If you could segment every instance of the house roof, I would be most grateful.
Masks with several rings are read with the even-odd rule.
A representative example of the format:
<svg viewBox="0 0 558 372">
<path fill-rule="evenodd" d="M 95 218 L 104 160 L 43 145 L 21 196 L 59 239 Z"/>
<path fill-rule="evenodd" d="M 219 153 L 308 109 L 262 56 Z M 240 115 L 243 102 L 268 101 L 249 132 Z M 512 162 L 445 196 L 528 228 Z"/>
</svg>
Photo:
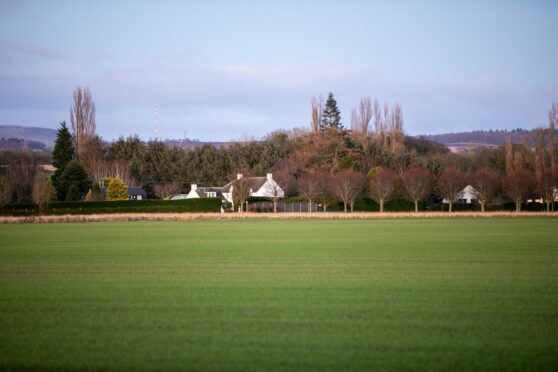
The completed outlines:
<svg viewBox="0 0 558 372">
<path fill-rule="evenodd" d="M 138 195 L 147 196 L 147 194 L 144 190 L 143 188 L 139 187 L 128 187 L 128 194 L 131 195 Z"/>
<path fill-rule="evenodd" d="M 215 187 L 211 186 L 209 187 L 198 187 L 195 191 L 198 195 L 199 196 L 204 198 L 207 197 L 207 193 L 209 192 L 213 192 L 216 193 L 216 197 L 221 197 L 222 195 L 222 188 L 220 187 Z"/>
<path fill-rule="evenodd" d="M 267 177 L 244 177 L 240 179 L 245 181 L 249 183 L 248 184 L 251 189 L 255 192 L 261 188 L 266 182 L 267 181 Z M 231 182 L 230 182 L 222 188 L 222 192 L 229 193 L 232 186 L 240 180 L 238 179 L 235 180 Z"/>
<path fill-rule="evenodd" d="M 143 197 L 147 197 L 147 194 L 143 188 L 139 187 L 128 187 L 128 195 L 140 195 Z M 106 197 L 106 188 L 107 187 L 103 186 L 101 187 L 100 188 L 100 192 L 103 197 Z"/>
</svg>

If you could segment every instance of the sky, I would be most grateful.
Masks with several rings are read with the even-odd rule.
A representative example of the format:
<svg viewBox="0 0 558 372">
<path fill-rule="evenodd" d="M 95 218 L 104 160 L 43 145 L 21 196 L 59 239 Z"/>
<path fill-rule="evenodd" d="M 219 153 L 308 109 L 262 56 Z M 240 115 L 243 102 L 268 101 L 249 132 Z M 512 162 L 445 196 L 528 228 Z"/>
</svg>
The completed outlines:
<svg viewBox="0 0 558 372">
<path fill-rule="evenodd" d="M 311 97 L 333 92 L 341 110 L 343 124 L 348 127 L 351 109 L 365 96 L 402 106 L 406 132 L 413 135 L 488 129 L 532 128 L 546 124 L 549 106 L 558 99 L 558 1 L 302 1 L 101 1 L 22 1 L 0 0 L 0 124 L 57 128 L 62 120 L 68 121 L 75 86 L 89 87 L 96 105 L 98 133 L 106 140 L 136 134 L 143 138 L 196 138 L 202 140 L 229 140 L 262 136 L 275 130 L 309 126 Z"/>
</svg>

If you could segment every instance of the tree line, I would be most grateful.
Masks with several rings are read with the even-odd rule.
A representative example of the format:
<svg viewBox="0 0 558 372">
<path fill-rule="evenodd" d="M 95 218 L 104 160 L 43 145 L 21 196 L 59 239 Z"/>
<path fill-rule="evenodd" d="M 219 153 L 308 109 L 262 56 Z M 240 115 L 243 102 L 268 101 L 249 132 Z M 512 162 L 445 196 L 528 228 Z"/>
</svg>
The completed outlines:
<svg viewBox="0 0 558 372">
<path fill-rule="evenodd" d="M 271 172 L 288 197 L 298 197 L 310 203 L 317 202 L 326 209 L 340 203 L 347 212 L 353 210 L 357 199 L 367 196 L 376 201 L 382 211 L 387 201 L 402 198 L 412 201 L 418 211 L 420 201 L 431 203 L 445 199 L 452 211 L 454 201 L 466 185 L 471 184 L 477 192 L 476 197 L 483 211 L 488 203 L 505 199 L 515 202 L 519 211 L 523 202 L 535 191 L 552 210 L 557 175 L 558 157 L 555 133 L 558 122 L 558 104 L 551 104 L 546 128 L 537 128 L 533 142 L 506 143 L 498 148 L 487 148 L 458 154 L 452 153 L 444 146 L 420 137 L 405 136 L 403 108 L 397 103 L 391 105 L 363 96 L 351 112 L 349 128 L 345 127 L 333 92 L 324 100 L 320 95 L 310 101 L 310 127 L 276 131 L 257 141 L 237 142 L 219 148 L 209 145 L 191 149 L 184 149 L 166 145 L 159 140 L 143 141 L 136 135 L 106 143 L 96 133 L 95 105 L 89 90 L 78 87 L 74 92 L 70 115 L 70 127 L 61 122 L 51 159 L 56 171 L 49 178 L 39 167 L 49 160 L 30 151 L 0 153 L 2 168 L 0 191 L 2 205 L 12 202 L 35 202 L 41 206 L 51 200 L 98 200 L 101 186 L 107 188 L 107 197 L 113 199 L 126 198 L 126 186 L 142 186 L 150 197 L 166 199 L 178 193 L 187 192 L 192 182 L 202 186 L 222 186 L 235 178 L 237 174 L 261 176 Z M 247 195 L 234 195 L 244 200 Z"/>
</svg>

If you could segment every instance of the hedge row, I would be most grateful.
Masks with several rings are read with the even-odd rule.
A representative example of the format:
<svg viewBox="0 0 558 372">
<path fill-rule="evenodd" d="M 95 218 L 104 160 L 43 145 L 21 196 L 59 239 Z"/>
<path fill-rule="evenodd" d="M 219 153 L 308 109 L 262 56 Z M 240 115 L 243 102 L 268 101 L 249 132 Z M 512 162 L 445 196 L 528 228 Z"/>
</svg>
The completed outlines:
<svg viewBox="0 0 558 372">
<path fill-rule="evenodd" d="M 79 214 L 120 213 L 146 213 L 169 212 L 220 212 L 221 200 L 217 198 L 201 198 L 199 199 L 167 200 L 132 200 L 110 201 L 89 201 L 67 202 L 54 202 L 47 205 L 43 214 L 52 215 Z M 6 206 L 1 213 L 16 216 L 21 216 L 36 215 L 39 207 L 35 204 L 15 204 Z"/>
</svg>

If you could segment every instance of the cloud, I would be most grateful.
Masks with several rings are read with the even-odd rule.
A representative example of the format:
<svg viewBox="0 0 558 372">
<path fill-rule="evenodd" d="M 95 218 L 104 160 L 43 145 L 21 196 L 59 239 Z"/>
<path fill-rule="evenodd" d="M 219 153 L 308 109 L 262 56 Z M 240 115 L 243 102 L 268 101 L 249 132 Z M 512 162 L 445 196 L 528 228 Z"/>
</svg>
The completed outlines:
<svg viewBox="0 0 558 372">
<path fill-rule="evenodd" d="M 14 57 L 32 57 L 40 59 L 44 59 L 48 60 L 61 58 L 64 54 L 59 51 L 52 48 L 29 43 L 14 42 L 5 40 L 0 40 L 0 56 L 3 56 L 3 58 Z"/>
<path fill-rule="evenodd" d="M 490 76 L 477 76 L 459 80 L 423 79 L 404 79 L 373 67 L 332 64 L 265 65 L 247 64 L 214 64 L 197 62 L 152 60 L 122 69 L 84 71 L 77 66 L 54 63 L 45 64 L 45 68 L 11 67 L 0 72 L 0 109 L 5 108 L 53 109 L 65 113 L 70 106 L 72 91 L 76 85 L 90 86 L 97 106 L 99 130 L 107 139 L 136 132 L 146 138 L 154 135 L 154 105 L 159 104 L 161 133 L 162 137 L 181 137 L 186 130 L 188 136 L 204 139 L 225 140 L 246 135 L 260 136 L 275 129 L 309 125 L 309 100 L 314 95 L 335 92 L 345 122 L 348 126 L 349 112 L 361 96 L 377 97 L 381 102 L 400 103 L 406 116 L 406 129 L 414 134 L 468 129 L 530 127 L 538 124 L 537 111 L 544 117 L 546 110 L 537 101 L 547 101 L 557 84 L 535 88 L 497 79 Z M 535 99 L 532 95 L 532 89 L 539 89 Z"/>
</svg>

